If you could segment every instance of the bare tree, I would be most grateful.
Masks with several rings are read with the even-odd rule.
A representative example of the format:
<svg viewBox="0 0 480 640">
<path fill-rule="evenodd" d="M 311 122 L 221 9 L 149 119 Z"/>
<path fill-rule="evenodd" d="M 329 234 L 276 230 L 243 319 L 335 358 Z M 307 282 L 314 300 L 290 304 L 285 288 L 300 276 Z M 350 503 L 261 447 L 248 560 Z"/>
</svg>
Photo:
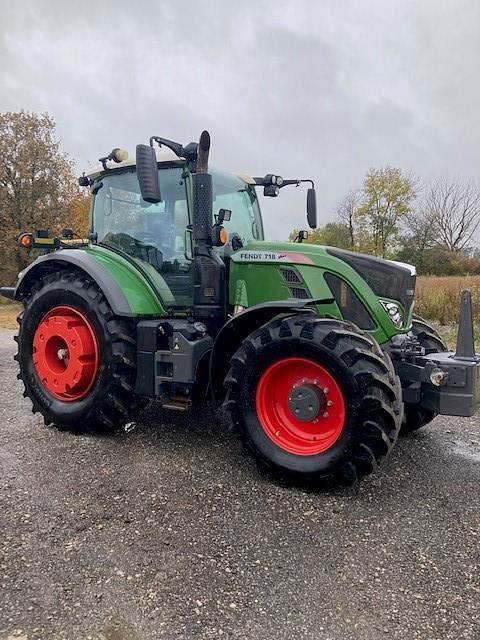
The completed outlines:
<svg viewBox="0 0 480 640">
<path fill-rule="evenodd" d="M 445 246 L 452 252 L 458 252 L 468 249 L 471 242 L 480 225 L 480 190 L 479 185 L 472 181 L 463 183 L 457 180 L 441 179 L 431 184 L 427 192 L 425 207 L 425 213 L 431 221 L 437 235 L 439 243 Z"/>
<path fill-rule="evenodd" d="M 337 206 L 337 216 L 342 223 L 348 227 L 349 241 L 349 248 L 355 248 L 355 219 L 361 196 L 359 190 L 353 190 L 349 192 Z"/>
</svg>

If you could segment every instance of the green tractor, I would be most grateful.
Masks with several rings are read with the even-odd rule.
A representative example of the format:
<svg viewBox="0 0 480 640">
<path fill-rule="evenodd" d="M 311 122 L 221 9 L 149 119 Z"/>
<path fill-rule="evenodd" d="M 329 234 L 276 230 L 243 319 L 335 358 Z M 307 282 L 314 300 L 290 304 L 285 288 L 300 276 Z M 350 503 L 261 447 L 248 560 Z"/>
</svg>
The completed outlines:
<svg viewBox="0 0 480 640">
<path fill-rule="evenodd" d="M 418 429 L 439 414 L 473 416 L 480 402 L 479 360 L 474 351 L 471 298 L 468 291 L 462 294 L 457 353 L 449 352 L 438 333 L 414 314 L 415 267 L 335 248 L 305 244 L 306 230 L 293 243 L 265 241 L 257 191 L 261 187 L 265 196 L 276 197 L 285 186 L 307 183 L 307 216 L 309 227 L 316 227 L 315 189 L 312 180 L 287 180 L 272 174 L 255 179 L 208 169 L 210 136 L 204 131 L 198 143 L 183 145 L 154 135 L 148 145 L 137 145 L 135 163 L 119 148 L 100 160 L 99 166 L 78 180 L 93 193 L 89 237 L 78 240 L 70 229 L 53 239 L 44 230 L 20 235 L 20 245 L 45 251 L 21 273 L 15 287 L 2 287 L 2 295 L 23 302 L 18 341 L 19 376 L 36 412 L 43 414 L 45 424 L 75 431 L 114 431 L 128 423 L 149 400 L 157 400 L 162 410 L 188 411 L 205 400 L 227 409 L 244 442 L 257 460 L 280 474 L 310 482 L 352 483 L 373 471 L 391 450 L 399 433 Z"/>
</svg>

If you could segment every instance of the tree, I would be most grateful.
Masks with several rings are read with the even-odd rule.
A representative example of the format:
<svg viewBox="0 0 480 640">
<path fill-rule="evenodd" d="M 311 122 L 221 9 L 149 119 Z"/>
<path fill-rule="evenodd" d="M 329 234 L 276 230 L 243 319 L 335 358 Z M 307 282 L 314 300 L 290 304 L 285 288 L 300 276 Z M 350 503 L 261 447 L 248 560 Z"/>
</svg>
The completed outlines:
<svg viewBox="0 0 480 640">
<path fill-rule="evenodd" d="M 423 203 L 414 211 L 409 212 L 405 217 L 405 233 L 400 236 L 399 241 L 399 250 L 397 254 L 398 259 L 408 263 L 416 264 L 419 272 L 423 272 L 423 267 L 427 260 L 427 252 L 438 245 L 438 229 L 433 217 Z"/>
<path fill-rule="evenodd" d="M 350 235 L 348 226 L 342 223 L 334 222 L 330 222 L 325 225 L 309 232 L 309 236 L 306 242 L 310 244 L 322 245 L 348 249 L 351 249 L 350 240 Z M 292 241 L 298 236 L 298 230 L 294 229 L 289 236 L 289 240 Z"/>
<path fill-rule="evenodd" d="M 358 208 L 357 213 L 359 219 L 365 222 L 372 237 L 375 254 L 384 257 L 392 250 L 399 231 L 399 221 L 411 211 L 411 204 L 416 195 L 415 183 L 412 178 L 403 174 L 400 169 L 388 167 L 377 169 L 371 169 L 367 174 L 364 181 L 361 204 Z"/>
<path fill-rule="evenodd" d="M 92 197 L 83 190 L 77 194 L 76 197 L 71 200 L 68 223 L 77 235 L 83 238 L 87 237 L 89 226 L 89 215 Z"/>
<path fill-rule="evenodd" d="M 349 192 L 337 206 L 337 215 L 342 224 L 347 226 L 349 234 L 349 248 L 353 250 L 355 247 L 356 242 L 355 233 L 355 228 L 358 208 L 360 200 L 360 193 L 357 189 Z"/>
<path fill-rule="evenodd" d="M 428 190 L 425 206 L 429 216 L 438 234 L 439 242 L 453 252 L 464 251 L 468 248 L 480 225 L 480 187 L 473 182 L 463 183 L 455 180 L 441 179 L 431 184 Z"/>
<path fill-rule="evenodd" d="M 55 134 L 55 121 L 47 114 L 38 114 L 21 111 L 0 113 L 0 222 L 5 240 L 0 244 L 0 271 L 2 282 L 13 281 L 17 273 L 26 266 L 31 258 L 24 250 L 18 249 L 14 243 L 15 237 L 23 231 L 47 228 L 54 232 L 58 232 L 64 227 L 70 225 L 68 212 L 71 205 L 79 196 L 79 188 L 74 178 L 72 162 L 65 153 L 60 151 L 60 146 Z"/>
</svg>

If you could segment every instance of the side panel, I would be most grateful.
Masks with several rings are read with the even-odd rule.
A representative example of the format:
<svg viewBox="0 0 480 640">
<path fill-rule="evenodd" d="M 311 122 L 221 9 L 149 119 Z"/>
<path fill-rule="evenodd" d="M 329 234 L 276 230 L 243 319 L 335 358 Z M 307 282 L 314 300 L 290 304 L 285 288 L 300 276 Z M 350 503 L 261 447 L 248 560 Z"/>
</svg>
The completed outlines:
<svg viewBox="0 0 480 640">
<path fill-rule="evenodd" d="M 343 261 L 326 252 L 324 247 L 309 244 L 262 242 L 254 242 L 232 254 L 230 270 L 230 305 L 240 304 L 247 307 L 270 300 L 283 300 L 292 297 L 292 283 L 286 282 L 281 272 L 292 265 L 310 293 L 310 298 L 331 298 L 331 292 L 324 278 L 325 272 L 333 273 L 349 284 L 370 314 L 377 326 L 368 332 L 378 343 L 384 343 L 394 335 L 408 331 L 408 317 L 404 329 L 398 329 L 392 322 L 376 296 L 362 277 L 351 267 Z M 319 313 L 328 314 L 341 319 L 342 315 L 337 305 L 334 303 L 317 309 Z M 243 300 L 247 299 L 248 304 L 242 303 L 234 298 L 241 292 Z"/>
<path fill-rule="evenodd" d="M 33 282 L 38 275 L 66 267 L 70 265 L 82 270 L 90 276 L 102 290 L 115 314 L 132 317 L 139 316 L 163 316 L 166 312 L 163 306 L 160 294 L 136 268 L 122 257 L 115 253 L 102 248 L 93 246 L 86 249 L 64 249 L 41 256 L 23 272 L 15 290 L 15 299 L 20 300 L 28 293 Z"/>
</svg>

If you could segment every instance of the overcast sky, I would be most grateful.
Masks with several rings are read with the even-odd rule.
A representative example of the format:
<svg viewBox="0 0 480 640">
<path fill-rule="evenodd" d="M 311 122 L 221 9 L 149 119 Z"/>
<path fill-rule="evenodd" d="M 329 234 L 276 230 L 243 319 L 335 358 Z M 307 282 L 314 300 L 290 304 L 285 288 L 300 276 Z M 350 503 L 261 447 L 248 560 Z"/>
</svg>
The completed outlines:
<svg viewBox="0 0 480 640">
<path fill-rule="evenodd" d="M 480 171 L 480 2 L 476 0 L 319 0 L 286 2 L 217 0 L 172 2 L 157 0 L 60 1 L 56 0 L 0 0 L 0 111 L 15 110 L 48 111 L 56 120 L 63 149 L 75 158 L 79 172 L 115 146 L 131 149 L 154 133 L 188 143 L 206 127 L 212 133 L 212 165 L 254 175 L 276 172 L 286 177 L 312 177 L 316 181 L 320 222 L 332 219 L 336 204 L 348 190 L 360 186 L 367 169 L 389 164 L 410 171 L 423 178 L 446 175 L 478 179 Z M 285 238 L 292 227 L 305 226 L 304 195 L 298 191 L 287 194 L 285 188 L 279 199 L 264 199 L 265 226 L 269 238 Z"/>
</svg>

